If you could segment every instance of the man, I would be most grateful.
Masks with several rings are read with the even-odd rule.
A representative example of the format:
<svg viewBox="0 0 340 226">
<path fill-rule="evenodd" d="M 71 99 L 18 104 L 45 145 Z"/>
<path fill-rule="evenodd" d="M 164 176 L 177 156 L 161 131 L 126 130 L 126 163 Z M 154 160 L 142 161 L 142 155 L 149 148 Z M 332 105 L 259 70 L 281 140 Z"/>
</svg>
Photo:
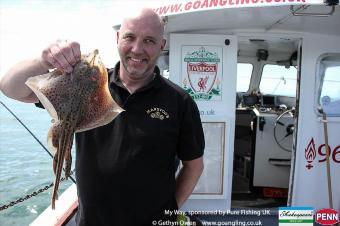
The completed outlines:
<svg viewBox="0 0 340 226">
<path fill-rule="evenodd" d="M 117 33 L 117 41 L 120 61 L 115 68 L 109 70 L 109 88 L 113 98 L 125 111 L 109 124 L 95 129 L 76 134 L 76 173 L 79 203 L 77 218 L 77 225 L 102 225 L 129 226 L 156 225 L 168 220 L 175 220 L 172 216 L 166 215 L 165 210 L 173 210 L 181 207 L 192 192 L 203 170 L 203 160 L 204 138 L 197 106 L 187 93 L 174 84 L 160 76 L 156 61 L 165 45 L 163 37 L 164 28 L 160 18 L 150 9 L 143 9 L 138 15 L 124 20 L 120 29 Z M 39 58 L 18 63 L 0 80 L 0 87 L 3 93 L 12 98 L 25 102 L 37 103 L 39 101 L 35 95 L 24 83 L 29 77 L 45 73 L 50 69 L 56 68 L 65 72 L 72 72 L 72 66 L 80 60 L 80 46 L 77 42 L 57 41 L 44 50 Z M 175 178 L 175 156 L 181 159 L 183 166 L 176 180 Z"/>
</svg>

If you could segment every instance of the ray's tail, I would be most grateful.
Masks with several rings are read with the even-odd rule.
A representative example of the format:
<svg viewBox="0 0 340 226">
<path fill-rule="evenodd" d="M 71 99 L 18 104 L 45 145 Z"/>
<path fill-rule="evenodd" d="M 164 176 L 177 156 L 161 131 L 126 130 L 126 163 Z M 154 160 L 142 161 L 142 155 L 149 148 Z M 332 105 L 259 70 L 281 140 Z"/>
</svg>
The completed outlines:
<svg viewBox="0 0 340 226">
<path fill-rule="evenodd" d="M 66 130 L 62 131 L 59 137 L 59 143 L 57 151 L 55 154 L 54 159 L 54 166 L 55 178 L 53 190 L 52 195 L 52 209 L 55 209 L 55 201 L 58 197 L 57 190 L 58 192 L 59 187 L 64 160 L 66 159 L 66 166 L 65 173 L 66 179 L 68 178 L 70 174 L 71 164 L 71 158 L 70 158 L 73 140 L 74 132 L 74 130 Z"/>
</svg>

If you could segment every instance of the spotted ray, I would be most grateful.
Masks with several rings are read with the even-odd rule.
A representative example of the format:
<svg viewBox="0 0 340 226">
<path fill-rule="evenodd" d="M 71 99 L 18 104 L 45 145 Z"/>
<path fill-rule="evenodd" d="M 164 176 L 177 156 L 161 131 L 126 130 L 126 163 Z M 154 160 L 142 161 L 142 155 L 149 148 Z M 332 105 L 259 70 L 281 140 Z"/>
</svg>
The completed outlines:
<svg viewBox="0 0 340 226">
<path fill-rule="evenodd" d="M 118 106 L 111 96 L 108 87 L 108 76 L 106 68 L 101 61 L 97 49 L 93 53 L 82 57 L 81 61 L 75 65 L 71 73 L 63 73 L 58 70 L 55 70 L 49 73 L 29 78 L 26 82 L 26 85 L 31 88 L 52 118 L 52 125 L 48 133 L 48 144 L 50 152 L 54 154 L 53 168 L 55 175 L 55 180 L 52 195 L 52 209 L 55 209 L 55 202 L 60 181 L 62 168 L 65 160 L 65 177 L 68 178 L 70 174 L 72 160 L 71 155 L 74 133 L 84 131 L 107 124 L 113 120 L 123 109 Z"/>
</svg>

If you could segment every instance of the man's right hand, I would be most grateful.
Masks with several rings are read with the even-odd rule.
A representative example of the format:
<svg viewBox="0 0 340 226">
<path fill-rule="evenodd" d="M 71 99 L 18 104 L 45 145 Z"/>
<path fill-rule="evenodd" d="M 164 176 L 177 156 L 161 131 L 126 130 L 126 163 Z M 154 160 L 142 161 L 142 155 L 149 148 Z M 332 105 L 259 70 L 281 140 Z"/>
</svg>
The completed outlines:
<svg viewBox="0 0 340 226">
<path fill-rule="evenodd" d="M 31 89 L 24 84 L 30 77 L 47 73 L 49 69 L 53 69 L 55 68 L 63 72 L 71 73 L 73 69 L 72 68 L 76 63 L 80 61 L 81 56 L 80 47 L 79 43 L 72 41 L 63 41 L 57 41 L 53 43 L 43 50 L 41 56 L 37 57 L 37 58 L 25 60 L 14 65 L 9 69 L 9 71 L 0 78 L 0 90 L 7 96 L 14 99 L 25 102 L 38 102 L 38 99 Z"/>
<path fill-rule="evenodd" d="M 41 64 L 46 70 L 56 68 L 64 72 L 70 73 L 73 69 L 73 67 L 76 63 L 80 61 L 81 57 L 80 45 L 77 42 L 64 40 L 59 40 L 54 43 L 53 43 L 43 50 L 42 53 L 40 62 Z"/>
</svg>

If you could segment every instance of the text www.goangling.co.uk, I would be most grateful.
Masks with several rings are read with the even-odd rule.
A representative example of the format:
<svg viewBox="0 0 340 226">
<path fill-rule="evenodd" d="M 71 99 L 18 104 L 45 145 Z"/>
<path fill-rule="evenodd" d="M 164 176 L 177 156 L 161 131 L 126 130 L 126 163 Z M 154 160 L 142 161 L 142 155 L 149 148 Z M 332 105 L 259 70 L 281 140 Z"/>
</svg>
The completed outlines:
<svg viewBox="0 0 340 226">
<path fill-rule="evenodd" d="M 175 4 L 164 5 L 154 9 L 155 12 L 161 16 L 163 15 L 179 13 L 183 13 L 189 11 L 202 10 L 206 9 L 221 8 L 226 7 L 226 8 L 244 5 L 252 5 L 269 4 L 292 3 L 303 3 L 307 1 L 305 0 L 197 0 L 195 1 L 189 1 L 184 4 L 179 3 Z"/>
<path fill-rule="evenodd" d="M 236 220 L 234 221 L 229 221 L 207 222 L 200 222 L 205 226 L 255 226 L 262 225 L 262 224 L 261 220 L 255 221 L 240 221 Z"/>
</svg>

